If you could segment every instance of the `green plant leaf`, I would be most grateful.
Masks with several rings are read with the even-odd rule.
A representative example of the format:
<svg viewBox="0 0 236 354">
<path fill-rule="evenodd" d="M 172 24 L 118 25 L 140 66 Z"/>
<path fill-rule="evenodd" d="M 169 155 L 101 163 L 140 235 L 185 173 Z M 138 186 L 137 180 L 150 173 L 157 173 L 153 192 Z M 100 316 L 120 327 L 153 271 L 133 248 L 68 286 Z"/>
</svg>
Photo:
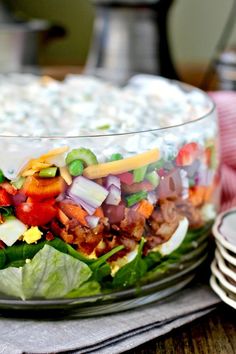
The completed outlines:
<svg viewBox="0 0 236 354">
<path fill-rule="evenodd" d="M 33 258 L 30 262 L 19 268 L 10 267 L 2 270 L 0 270 L 0 288 L 2 293 L 23 298 L 21 299 L 40 298 L 58 298 L 63 297 L 68 293 L 74 289 L 78 289 L 81 285 L 89 279 L 92 273 L 88 266 L 84 263 L 74 258 L 67 254 L 65 254 L 46 244 Z"/>
<path fill-rule="evenodd" d="M 142 276 L 146 273 L 147 267 L 146 263 L 142 257 L 142 251 L 144 244 L 145 240 L 143 238 L 139 244 L 138 253 L 134 260 L 124 266 L 118 270 L 118 271 L 115 275 L 113 281 L 113 287 L 120 287 L 118 288 L 133 286 L 131 285 L 136 285 Z"/>
<path fill-rule="evenodd" d="M 75 289 L 70 292 L 66 295 L 66 298 L 72 298 L 89 296 L 96 295 L 100 293 L 101 293 L 101 289 L 100 284 L 96 281 L 94 279 L 83 284 L 77 289 Z"/>
</svg>

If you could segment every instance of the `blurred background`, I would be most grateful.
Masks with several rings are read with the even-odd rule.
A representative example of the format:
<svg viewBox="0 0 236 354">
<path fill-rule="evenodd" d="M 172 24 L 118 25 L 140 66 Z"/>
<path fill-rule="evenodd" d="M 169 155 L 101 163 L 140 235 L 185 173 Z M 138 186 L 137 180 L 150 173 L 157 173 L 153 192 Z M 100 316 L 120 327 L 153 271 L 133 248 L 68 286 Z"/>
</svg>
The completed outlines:
<svg viewBox="0 0 236 354">
<path fill-rule="evenodd" d="M 88 71 L 99 62 L 106 66 L 122 65 L 127 65 L 127 60 L 122 62 L 127 54 L 127 48 L 132 47 L 133 58 L 129 57 L 129 65 L 133 66 L 134 71 L 142 70 L 148 72 L 157 73 L 200 86 L 204 80 L 207 70 L 212 86 L 216 85 L 215 80 L 211 76 L 209 64 L 215 59 L 219 52 L 236 45 L 236 27 L 232 20 L 233 0 L 226 0 L 223 4 L 221 0 L 162 0 L 136 1 L 132 0 L 109 1 L 69 0 L 0 0 L 0 71 L 6 71 L 17 68 L 17 56 L 24 55 L 24 64 L 29 67 L 42 68 L 44 73 L 60 78 L 67 72 L 81 72 L 85 66 Z M 95 38 L 93 28 L 104 32 Z M 162 44 L 155 52 L 151 49 L 161 40 Z M 158 22 L 159 27 L 153 32 L 153 22 Z M 125 31 L 130 31 L 128 43 Z M 14 22 L 15 29 L 9 26 Z M 91 50 L 93 50 L 93 57 L 91 60 Z M 27 36 L 22 35 L 26 30 Z M 160 6 L 165 3 L 164 9 Z M 132 7 L 132 16 L 129 14 Z M 31 21 L 36 19 L 44 21 Z M 105 57 L 109 54 L 109 60 Z M 126 46 L 124 50 L 124 41 Z M 111 33 L 112 37 L 108 38 Z"/>
</svg>

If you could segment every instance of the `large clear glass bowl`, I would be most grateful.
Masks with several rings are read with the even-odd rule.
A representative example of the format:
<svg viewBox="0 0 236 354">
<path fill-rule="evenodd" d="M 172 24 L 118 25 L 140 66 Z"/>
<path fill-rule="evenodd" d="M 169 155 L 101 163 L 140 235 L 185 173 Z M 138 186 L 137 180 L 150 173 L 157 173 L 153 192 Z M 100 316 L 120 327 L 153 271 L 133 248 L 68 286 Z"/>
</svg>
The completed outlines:
<svg viewBox="0 0 236 354">
<path fill-rule="evenodd" d="M 11 203 L 1 206 L 0 236 L 2 248 L 0 252 L 0 287 L 1 291 L 0 308 L 5 309 L 41 310 L 58 309 L 78 309 L 80 315 L 89 315 L 119 311 L 160 299 L 180 289 L 192 279 L 198 266 L 206 259 L 208 234 L 217 211 L 219 198 L 218 157 L 218 136 L 217 117 L 214 104 L 203 92 L 184 84 L 176 83 L 184 92 L 195 91 L 203 95 L 209 108 L 205 115 L 180 125 L 157 129 L 144 126 L 143 132 L 67 137 L 40 137 L 0 136 L 1 156 L 0 167 L 7 178 L 1 184 L 2 198 L 10 195 Z M 17 171 L 20 159 L 29 161 Z"/>
</svg>

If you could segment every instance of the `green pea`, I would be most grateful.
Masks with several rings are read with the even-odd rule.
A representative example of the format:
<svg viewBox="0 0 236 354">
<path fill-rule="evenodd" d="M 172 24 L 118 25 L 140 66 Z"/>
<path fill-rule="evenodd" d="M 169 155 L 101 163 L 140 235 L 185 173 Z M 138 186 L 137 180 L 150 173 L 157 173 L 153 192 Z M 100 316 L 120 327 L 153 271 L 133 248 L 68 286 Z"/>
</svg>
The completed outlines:
<svg viewBox="0 0 236 354">
<path fill-rule="evenodd" d="M 83 173 L 84 165 L 83 167 L 83 162 L 80 160 L 78 159 L 73 161 L 68 165 L 69 173 L 73 176 L 78 176 L 82 174 Z"/>
<path fill-rule="evenodd" d="M 115 161 L 124 159 L 123 158 L 123 156 L 119 153 L 115 153 L 111 155 L 110 160 L 111 161 Z"/>
<path fill-rule="evenodd" d="M 1 169 L 0 170 L 0 183 L 4 182 L 5 178 L 3 173 Z"/>
<path fill-rule="evenodd" d="M 43 169 L 39 172 L 39 176 L 45 178 L 51 178 L 56 176 L 57 171 L 57 167 L 50 167 L 48 168 Z"/>
</svg>

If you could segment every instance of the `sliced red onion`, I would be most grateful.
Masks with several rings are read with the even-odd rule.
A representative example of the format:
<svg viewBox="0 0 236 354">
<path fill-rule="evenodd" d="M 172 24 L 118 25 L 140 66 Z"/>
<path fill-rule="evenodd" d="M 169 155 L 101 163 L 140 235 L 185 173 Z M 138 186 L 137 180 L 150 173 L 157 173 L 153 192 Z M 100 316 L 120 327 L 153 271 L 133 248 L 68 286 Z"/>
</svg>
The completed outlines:
<svg viewBox="0 0 236 354">
<path fill-rule="evenodd" d="M 27 198 L 25 194 L 21 192 L 16 193 L 18 194 L 12 195 L 12 199 L 14 206 L 16 206 L 26 201 Z"/>
<path fill-rule="evenodd" d="M 158 198 L 163 199 L 170 197 L 176 197 L 182 194 L 182 181 L 179 170 L 176 168 L 166 175 L 161 177 L 160 182 L 157 188 Z"/>
<path fill-rule="evenodd" d="M 66 199 L 63 199 L 62 202 L 65 203 L 70 203 L 68 204 L 74 203 L 81 206 L 83 209 L 87 211 L 89 215 L 93 215 L 96 209 L 79 198 L 71 195 L 72 196 L 66 196 Z"/>
<path fill-rule="evenodd" d="M 212 184 L 214 176 L 214 171 L 210 170 L 209 169 L 205 167 L 206 168 L 200 167 L 197 176 L 197 184 L 203 186 L 207 186 Z"/>
<path fill-rule="evenodd" d="M 85 218 L 90 228 L 95 228 L 98 224 L 100 218 L 95 216 L 89 216 L 91 215 L 85 217 Z"/>
<path fill-rule="evenodd" d="M 183 199 L 188 199 L 189 195 L 189 180 L 187 176 L 187 172 L 183 169 L 181 169 L 180 172 L 180 174 L 182 182 L 182 191 L 181 195 Z"/>
<path fill-rule="evenodd" d="M 109 188 L 109 193 L 107 199 L 106 197 L 105 203 L 109 205 L 113 205 L 117 206 L 120 203 L 121 199 L 121 191 L 117 186 L 113 185 L 112 184 Z"/>
<path fill-rule="evenodd" d="M 152 192 L 148 192 L 147 197 L 148 202 L 152 204 L 153 205 L 155 205 L 157 202 L 157 198 L 158 200 L 157 196 L 156 191 L 150 191 Z"/>
<path fill-rule="evenodd" d="M 133 174 L 129 172 L 127 172 L 117 175 L 119 177 L 120 181 L 128 185 L 132 185 L 134 182 Z"/>
<path fill-rule="evenodd" d="M 93 215 L 96 209 L 96 208 L 88 204 L 81 199 L 80 198 L 76 198 L 77 201 L 79 205 L 83 207 L 88 213 L 89 215 Z"/>
<path fill-rule="evenodd" d="M 101 206 L 101 205 L 107 197 L 109 192 L 105 188 L 98 184 L 82 176 L 79 176 L 74 179 L 72 184 L 70 188 L 69 187 L 68 195 L 72 198 L 79 198 L 79 200 L 83 202 L 87 206 L 89 206 L 96 209 Z"/>
<path fill-rule="evenodd" d="M 61 193 L 61 195 L 60 193 L 56 199 L 57 202 L 60 202 L 65 199 L 65 193 Z"/>
<path fill-rule="evenodd" d="M 119 177 L 113 175 L 109 175 L 106 179 L 105 185 L 108 190 L 110 186 L 113 185 L 120 189 L 121 187 L 121 182 L 119 178 Z"/>
<path fill-rule="evenodd" d="M 125 215 L 125 207 L 124 203 L 121 202 L 118 206 L 108 205 L 104 204 L 103 208 L 104 214 L 109 220 L 110 224 L 114 224 L 118 223 L 124 219 Z"/>
</svg>

